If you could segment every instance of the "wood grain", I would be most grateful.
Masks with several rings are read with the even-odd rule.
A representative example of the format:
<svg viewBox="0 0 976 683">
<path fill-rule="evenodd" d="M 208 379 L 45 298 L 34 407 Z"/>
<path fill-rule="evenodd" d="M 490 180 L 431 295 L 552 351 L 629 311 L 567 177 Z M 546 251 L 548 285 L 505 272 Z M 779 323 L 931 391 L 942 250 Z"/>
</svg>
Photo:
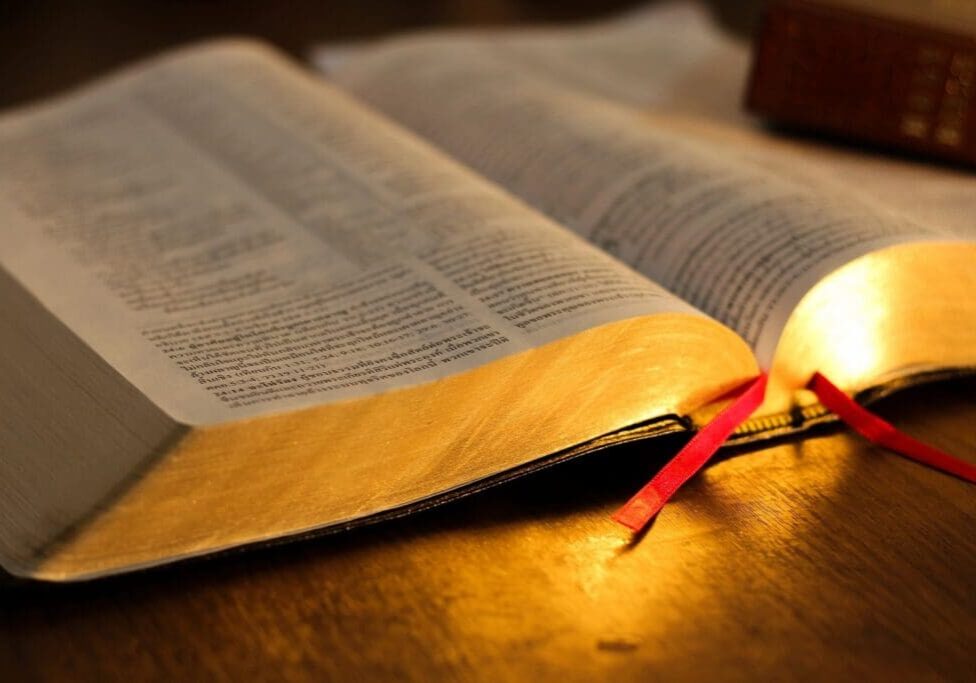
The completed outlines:
<svg viewBox="0 0 976 683">
<path fill-rule="evenodd" d="M 758 680 L 861 679 L 972 680 L 976 674 L 976 489 L 869 447 L 843 432 L 737 454 L 709 467 L 674 500 L 648 534 L 635 545 L 606 518 L 677 449 L 674 441 L 617 450 L 564 466 L 423 514 L 360 531 L 82 585 L 56 586 L 0 582 L 0 680 L 561 680 Z M 299 3 L 309 10 L 277 14 L 278 2 L 227 21 L 226 13 L 241 3 L 181 3 L 45 2 L 2 6 L 2 103 L 7 105 L 50 93 L 162 46 L 226 31 L 258 33 L 297 53 L 313 40 L 371 34 L 437 20 L 451 23 L 512 18 L 508 2 L 358 3 Z M 913 433 L 976 462 L 976 381 L 915 391 L 887 402 L 884 413 Z M 715 2 L 723 15 L 745 26 L 755 2 Z M 608 7 L 607 3 L 563 2 L 549 5 Z"/>
<path fill-rule="evenodd" d="M 606 517 L 676 449 L 676 441 L 624 448 L 566 465 L 425 513 L 359 531 L 71 587 L 6 582 L 0 589 L 0 669 L 6 680 L 552 680 L 763 680 L 856 679 L 972 680 L 976 667 L 972 638 L 976 622 L 976 488 L 868 446 L 841 431 L 727 456 L 695 479 L 665 510 L 648 534 L 634 544 Z M 976 462 L 976 380 L 913 390 L 884 403 L 882 413 L 912 433 Z"/>
</svg>

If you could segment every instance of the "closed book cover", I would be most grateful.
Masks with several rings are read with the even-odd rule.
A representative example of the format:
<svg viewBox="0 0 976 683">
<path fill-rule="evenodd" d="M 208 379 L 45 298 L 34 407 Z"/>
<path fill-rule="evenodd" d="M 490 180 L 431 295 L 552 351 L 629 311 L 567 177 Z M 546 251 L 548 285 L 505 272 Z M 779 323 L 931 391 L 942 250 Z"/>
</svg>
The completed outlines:
<svg viewBox="0 0 976 683">
<path fill-rule="evenodd" d="M 755 49 L 753 67 L 746 97 L 746 108 L 775 122 L 825 132 L 860 141 L 967 164 L 976 162 L 976 36 L 965 23 L 960 23 L 958 32 L 946 30 L 943 24 L 921 22 L 918 16 L 885 15 L 829 4 L 790 0 L 771 4 L 766 11 Z"/>
</svg>

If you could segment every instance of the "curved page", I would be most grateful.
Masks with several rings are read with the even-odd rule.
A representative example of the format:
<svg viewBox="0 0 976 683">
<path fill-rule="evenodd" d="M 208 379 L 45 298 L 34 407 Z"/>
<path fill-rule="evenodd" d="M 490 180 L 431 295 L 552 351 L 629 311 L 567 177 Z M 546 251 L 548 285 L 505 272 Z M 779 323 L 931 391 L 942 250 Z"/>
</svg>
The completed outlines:
<svg viewBox="0 0 976 683">
<path fill-rule="evenodd" d="M 0 403 L 9 419 L 0 432 L 0 555 L 8 571 L 60 580 L 100 575 L 363 519 L 423 502 L 549 455 L 587 450 L 621 429 L 675 414 L 688 414 L 757 371 L 743 340 L 655 284 L 356 103 L 258 47 L 226 44 L 195 49 L 148 65 L 55 103 L 7 116 L 0 123 L 0 263 L 16 280 L 0 276 L 10 328 L 0 338 L 6 382 Z"/>
<path fill-rule="evenodd" d="M 579 56 L 537 44 L 535 54 L 515 37 L 511 41 L 428 37 L 408 38 L 353 52 L 332 75 L 337 82 L 609 252 L 738 332 L 748 341 L 767 369 L 789 315 L 810 288 L 835 269 L 865 254 L 897 244 L 949 240 L 954 237 L 937 226 L 923 226 L 824 184 L 812 185 L 754 163 L 745 149 L 712 147 L 669 127 L 660 127 L 642 111 L 613 101 L 626 99 L 567 78 L 568 66 L 553 68 L 561 60 L 579 60 Z M 634 79 L 621 78 L 617 84 L 633 89 Z M 630 104 L 642 99 L 633 93 Z"/>
<path fill-rule="evenodd" d="M 0 124 L 0 262 L 76 333 L 174 419 L 190 424 L 209 424 L 364 396 L 443 377 L 607 322 L 667 311 L 695 312 L 688 305 L 327 86 L 305 76 L 262 48 L 225 45 L 191 52 L 144 67 L 62 102 L 9 117 Z"/>
</svg>

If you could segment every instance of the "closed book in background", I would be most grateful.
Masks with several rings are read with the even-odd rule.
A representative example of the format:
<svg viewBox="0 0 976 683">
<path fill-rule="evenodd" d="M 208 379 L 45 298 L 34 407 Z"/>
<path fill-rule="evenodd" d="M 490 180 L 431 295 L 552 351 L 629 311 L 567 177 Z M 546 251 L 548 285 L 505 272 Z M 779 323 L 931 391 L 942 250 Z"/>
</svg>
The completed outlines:
<svg viewBox="0 0 976 683">
<path fill-rule="evenodd" d="M 775 122 L 962 163 L 976 163 L 976 32 L 970 19 L 975 7 L 938 3 L 822 3 L 788 0 L 769 5 L 758 37 L 746 101 L 747 108 Z"/>
</svg>

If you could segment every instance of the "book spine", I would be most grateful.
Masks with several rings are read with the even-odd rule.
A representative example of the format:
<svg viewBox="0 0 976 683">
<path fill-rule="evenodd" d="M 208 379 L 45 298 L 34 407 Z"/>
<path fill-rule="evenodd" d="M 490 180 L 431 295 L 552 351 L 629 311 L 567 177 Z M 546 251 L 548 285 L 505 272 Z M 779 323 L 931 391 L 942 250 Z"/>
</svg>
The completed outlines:
<svg viewBox="0 0 976 683">
<path fill-rule="evenodd" d="M 961 163 L 976 164 L 976 37 L 917 24 L 801 0 L 782 0 L 767 6 L 757 41 L 746 99 L 746 108 L 775 122 Z"/>
</svg>

